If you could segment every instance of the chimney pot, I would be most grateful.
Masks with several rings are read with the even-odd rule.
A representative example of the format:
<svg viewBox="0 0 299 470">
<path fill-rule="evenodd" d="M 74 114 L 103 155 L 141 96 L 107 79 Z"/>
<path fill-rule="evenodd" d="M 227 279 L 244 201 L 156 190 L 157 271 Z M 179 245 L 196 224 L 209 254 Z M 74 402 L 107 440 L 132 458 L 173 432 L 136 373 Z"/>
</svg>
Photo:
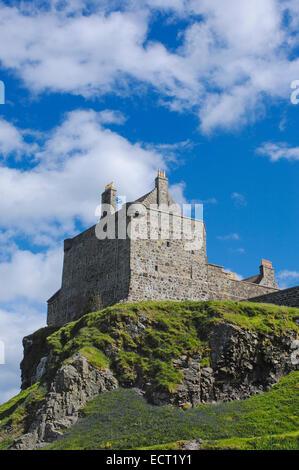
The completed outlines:
<svg viewBox="0 0 299 470">
<path fill-rule="evenodd" d="M 264 266 L 271 268 L 272 268 L 272 262 L 264 259 L 261 260 L 261 265 Z"/>
</svg>

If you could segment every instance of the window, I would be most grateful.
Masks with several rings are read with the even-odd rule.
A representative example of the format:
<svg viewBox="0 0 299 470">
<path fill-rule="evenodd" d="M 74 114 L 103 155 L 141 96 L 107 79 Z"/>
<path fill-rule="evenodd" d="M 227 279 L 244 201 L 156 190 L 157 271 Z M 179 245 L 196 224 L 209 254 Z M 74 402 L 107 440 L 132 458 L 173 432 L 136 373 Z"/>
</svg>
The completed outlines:
<svg viewBox="0 0 299 470">
<path fill-rule="evenodd" d="M 158 271 L 158 266 L 156 264 L 155 269 L 155 271 Z"/>
</svg>

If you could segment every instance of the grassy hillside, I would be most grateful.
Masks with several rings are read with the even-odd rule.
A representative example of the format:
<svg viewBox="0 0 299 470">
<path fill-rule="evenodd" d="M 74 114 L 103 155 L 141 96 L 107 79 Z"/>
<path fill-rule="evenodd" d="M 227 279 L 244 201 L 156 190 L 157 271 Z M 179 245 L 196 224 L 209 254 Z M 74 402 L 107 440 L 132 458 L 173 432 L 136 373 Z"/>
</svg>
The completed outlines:
<svg viewBox="0 0 299 470">
<path fill-rule="evenodd" d="M 299 449 L 299 372 L 292 372 L 269 391 L 261 395 L 255 396 L 247 400 L 216 404 L 206 404 L 194 409 L 182 410 L 169 406 L 158 407 L 149 404 L 132 390 L 119 389 L 102 395 L 89 402 L 83 411 L 84 417 L 66 432 L 64 436 L 51 445 L 46 449 L 136 449 L 140 448 L 161 449 L 174 449 L 179 448 L 179 441 L 200 438 L 204 440 L 203 449 Z"/>
<path fill-rule="evenodd" d="M 52 377 L 57 366 L 79 351 L 97 366 L 104 367 L 110 364 L 122 386 L 131 387 L 139 377 L 146 381 L 151 381 L 153 389 L 174 391 L 182 379 L 182 373 L 173 367 L 173 360 L 183 355 L 192 356 L 200 353 L 203 367 L 209 365 L 209 352 L 208 341 L 209 333 L 215 324 L 226 322 L 263 334 L 269 333 L 277 335 L 285 334 L 289 330 L 299 330 L 293 319 L 299 317 L 299 309 L 263 304 L 257 304 L 249 302 L 216 301 L 200 302 L 192 301 L 178 302 L 149 302 L 122 304 L 107 308 L 100 312 L 87 314 L 77 321 L 70 323 L 47 337 L 48 350 L 60 359 L 48 371 L 48 380 Z M 45 335 L 45 331 L 41 330 L 41 334 Z M 112 356 L 113 364 L 109 363 Z"/>
<path fill-rule="evenodd" d="M 4 450 L 9 448 L 15 438 L 19 436 L 29 427 L 34 414 L 35 409 L 44 398 L 46 391 L 42 388 L 38 382 L 31 387 L 28 388 L 4 404 L 0 406 L 0 450 Z"/>
<path fill-rule="evenodd" d="M 184 356 L 190 357 L 199 355 L 203 367 L 208 366 L 210 362 L 209 335 L 215 325 L 226 322 L 265 336 L 265 348 L 272 336 L 278 338 L 292 331 L 299 333 L 299 328 L 293 320 L 299 318 L 299 309 L 248 302 L 216 301 L 200 302 L 192 301 L 180 302 L 148 302 L 115 305 L 99 312 L 91 313 L 54 331 L 53 328 L 44 328 L 31 335 L 28 342 L 32 346 L 24 363 L 28 384 L 41 357 L 47 356 L 53 359 L 47 366 L 47 372 L 40 383 L 26 389 L 16 397 L 0 407 L 0 449 L 7 449 L 15 438 L 27 432 L 36 410 L 45 396 L 47 389 L 59 367 L 69 361 L 79 350 L 96 368 L 103 369 L 110 367 L 123 389 L 102 395 L 88 405 L 85 411 L 87 416 L 79 427 L 74 427 L 71 432 L 79 432 L 78 439 L 67 436 L 56 445 L 70 445 L 70 448 L 96 446 L 101 449 L 113 441 L 114 448 L 133 448 L 171 443 L 176 447 L 178 440 L 204 437 L 206 446 L 216 447 L 237 445 L 233 439 L 238 438 L 238 446 L 243 447 L 274 445 L 274 441 L 282 442 L 282 438 L 274 436 L 285 434 L 284 441 L 288 446 L 297 445 L 295 418 L 296 413 L 295 404 L 298 408 L 296 381 L 299 375 L 293 374 L 270 392 L 243 402 L 214 405 L 203 405 L 196 409 L 183 411 L 169 407 L 152 407 L 130 390 L 126 390 L 140 381 L 150 383 L 153 390 L 174 391 L 182 381 L 182 372 L 174 366 L 174 360 Z M 90 418 L 92 425 L 86 428 L 86 442 L 82 442 L 83 436 L 79 434 Z M 268 444 L 268 435 L 272 436 Z"/>
</svg>

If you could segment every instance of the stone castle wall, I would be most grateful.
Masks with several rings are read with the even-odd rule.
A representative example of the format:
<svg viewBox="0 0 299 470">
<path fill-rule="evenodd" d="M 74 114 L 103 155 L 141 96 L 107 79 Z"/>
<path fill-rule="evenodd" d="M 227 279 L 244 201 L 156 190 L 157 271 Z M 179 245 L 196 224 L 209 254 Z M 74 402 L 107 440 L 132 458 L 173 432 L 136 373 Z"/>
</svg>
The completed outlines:
<svg viewBox="0 0 299 470">
<path fill-rule="evenodd" d="M 223 267 L 207 263 L 207 269 L 208 273 L 207 278 L 207 289 L 209 293 L 209 300 L 223 300 L 227 299 L 236 300 L 236 301 L 246 299 L 254 295 L 260 295 L 275 292 L 279 289 L 262 284 L 258 284 L 244 280 L 238 280 L 232 277 L 232 273 L 226 272 L 223 271 Z"/>
<path fill-rule="evenodd" d="M 187 218 L 174 215 L 171 219 L 169 237 L 164 239 L 162 232 L 156 234 L 157 240 L 150 239 L 142 240 L 143 239 L 131 240 L 130 251 L 130 256 L 131 260 L 130 264 L 131 274 L 128 301 L 137 301 L 153 299 L 160 300 L 172 299 L 173 300 L 180 300 L 204 298 L 207 293 L 203 292 L 203 285 L 206 278 L 205 270 L 206 258 L 206 236 L 204 224 L 201 220 L 196 223 L 197 227 L 193 226 L 193 231 L 197 230 L 200 236 L 202 233 L 202 247 L 199 249 L 192 249 L 192 240 L 182 236 L 182 227 Z M 150 211 L 147 211 L 147 230 L 150 231 Z"/>
<path fill-rule="evenodd" d="M 65 240 L 64 262 L 61 288 L 48 302 L 48 325 L 62 325 L 81 316 L 89 311 L 96 310 L 115 303 L 127 298 L 129 286 L 130 273 L 129 264 L 129 240 L 113 239 L 99 240 L 95 235 L 95 226 L 94 226 L 72 239 Z"/>
<path fill-rule="evenodd" d="M 232 273 L 224 272 L 222 267 L 208 263 L 206 255 L 206 234 L 204 222 L 197 221 L 198 229 L 202 229 L 202 246 L 200 250 L 190 250 L 190 241 L 181 235 L 183 221 L 184 217 L 174 217 L 169 239 L 164 239 L 159 235 L 157 240 L 132 240 L 130 247 L 130 266 L 131 274 L 128 301 L 159 300 L 221 300 L 225 299 L 242 300 L 252 296 L 265 294 L 278 291 L 275 287 L 269 287 L 272 276 L 269 269 L 262 273 L 266 276 L 260 280 L 266 285 L 257 284 L 252 282 L 235 280 Z M 149 232 L 149 210 L 147 214 L 148 220 L 147 229 Z M 175 239 L 177 233 L 181 233 L 180 239 Z"/>
<path fill-rule="evenodd" d="M 276 288 L 264 286 L 249 282 L 233 279 L 230 273 L 224 272 L 222 267 L 212 265 L 201 260 L 197 262 L 192 260 L 192 253 L 179 258 L 172 255 L 165 242 L 162 242 L 160 247 L 154 247 L 152 251 L 149 247 L 145 254 L 141 243 L 137 249 L 134 249 L 133 262 L 131 266 L 130 290 L 128 300 L 134 302 L 146 300 L 233 300 L 237 301 L 246 299 L 255 295 L 259 295 L 278 292 Z M 166 262 L 171 264 L 171 259 L 175 259 L 175 263 L 168 269 L 164 262 L 163 255 L 168 248 L 169 252 L 169 261 Z M 142 263 L 145 262 L 148 267 L 142 271 Z"/>
<path fill-rule="evenodd" d="M 271 303 L 279 305 L 282 305 L 299 308 L 299 285 L 294 287 L 288 288 L 286 289 L 260 296 L 247 299 L 250 301 L 257 302 Z"/>
<path fill-rule="evenodd" d="M 65 241 L 65 248 L 62 287 L 48 302 L 48 326 L 61 325 L 78 318 L 85 313 L 124 301 L 163 300 L 221 300 L 225 299 L 240 300 L 271 293 L 275 293 L 278 289 L 244 281 L 239 281 L 233 278 L 231 273 L 224 272 L 222 267 L 208 263 L 206 259 L 205 232 L 203 228 L 203 245 L 201 250 L 186 250 L 185 245 L 189 240 L 162 239 L 159 233 L 157 240 L 146 239 L 113 239 L 97 240 L 95 233 L 95 226 L 74 238 Z M 132 229 L 136 223 L 131 218 Z"/>
</svg>

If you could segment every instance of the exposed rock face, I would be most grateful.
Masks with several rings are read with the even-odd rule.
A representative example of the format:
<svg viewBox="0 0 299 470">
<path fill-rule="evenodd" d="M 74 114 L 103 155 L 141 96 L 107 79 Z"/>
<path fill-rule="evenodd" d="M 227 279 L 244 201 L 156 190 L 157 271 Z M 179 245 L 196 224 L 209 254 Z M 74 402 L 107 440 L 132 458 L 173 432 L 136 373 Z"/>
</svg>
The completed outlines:
<svg viewBox="0 0 299 470">
<path fill-rule="evenodd" d="M 22 389 L 29 387 L 39 380 L 44 373 L 43 366 L 45 366 L 45 359 L 48 355 L 49 352 L 46 340 L 46 337 L 53 333 L 57 328 L 46 327 L 39 330 L 33 334 L 23 338 L 24 358 L 21 364 L 22 378 Z"/>
<path fill-rule="evenodd" d="M 195 440 L 191 440 L 183 443 L 181 447 L 181 450 L 200 450 L 201 446 L 203 442 L 203 440 L 201 439 L 197 439 Z"/>
<path fill-rule="evenodd" d="M 78 410 L 84 406 L 88 401 L 96 396 L 100 393 L 112 390 L 118 387 L 118 382 L 109 369 L 104 370 L 100 370 L 90 365 L 86 358 L 80 354 L 76 354 L 72 360 L 58 369 L 49 391 L 41 405 L 35 414 L 35 418 L 27 433 L 15 441 L 11 449 L 32 449 L 42 447 L 56 439 L 61 435 L 63 430 L 67 428 L 76 422 L 78 418 Z M 39 364 L 38 369 L 40 370 L 43 366 Z"/>
<path fill-rule="evenodd" d="M 229 324 L 222 324 L 213 330 L 210 340 L 211 354 L 211 367 L 213 368 L 215 380 L 214 387 L 214 400 L 241 399 L 247 398 L 256 393 L 269 390 L 269 388 L 280 380 L 280 378 L 296 368 L 291 359 L 292 345 L 296 337 L 296 332 L 289 332 L 287 336 L 278 336 L 270 334 L 260 337 L 248 330 Z"/>
<path fill-rule="evenodd" d="M 292 370 L 298 370 L 298 360 L 294 359 L 296 354 L 294 352 L 297 348 L 296 332 L 288 332 L 288 335 L 279 337 L 271 334 L 261 337 L 250 331 L 228 323 L 223 323 L 213 328 L 209 341 L 211 350 L 210 359 L 211 363 L 210 367 L 200 367 L 200 357 L 188 358 L 184 356 L 179 360 L 175 360 L 175 366 L 182 370 L 184 377 L 182 382 L 174 393 L 158 392 L 151 392 L 150 387 L 146 393 L 147 398 L 155 404 L 160 405 L 167 403 L 185 407 L 197 406 L 201 403 L 246 399 L 253 395 L 266 391 Z"/>
<path fill-rule="evenodd" d="M 298 360 L 296 360 L 296 352 L 299 348 L 295 331 L 288 331 L 287 335 L 266 334 L 258 335 L 250 330 L 225 322 L 213 327 L 209 337 L 210 359 L 210 366 L 200 366 L 202 358 L 198 355 L 181 357 L 173 360 L 173 366 L 183 372 L 183 381 L 173 393 L 152 389 L 152 384 L 139 377 L 136 383 L 131 385 L 140 388 L 150 402 L 157 405 L 161 405 L 169 403 L 183 407 L 194 407 L 202 403 L 245 399 L 255 394 L 268 390 L 271 386 L 279 381 L 281 377 L 298 368 Z M 98 387 L 97 381 L 103 378 L 103 371 L 94 370 L 95 377 L 90 381 L 86 375 L 87 360 L 79 356 L 86 366 L 82 367 L 75 361 L 74 365 L 63 366 L 59 369 L 51 386 L 51 392 L 60 393 L 60 397 L 70 397 L 69 385 L 70 373 L 74 375 L 72 383 L 76 383 L 76 394 L 82 394 L 88 398 L 94 396 L 101 390 L 105 391 L 105 387 Z M 23 363 L 23 381 L 26 386 L 33 384 L 42 377 L 49 367 L 55 363 L 55 357 L 51 353 L 46 357 L 41 357 L 38 363 L 31 367 L 28 360 L 32 355 L 32 345 L 28 346 L 25 340 L 26 348 Z M 141 335 L 146 326 L 147 320 L 140 317 L 138 322 L 133 326 L 128 322 L 128 331 L 133 339 Z M 113 361 L 113 352 L 104 351 Z M 70 400 L 74 403 L 74 389 Z M 67 388 L 63 391 L 63 382 Z M 26 351 L 29 351 L 27 359 Z M 83 375 L 79 377 L 81 370 Z"/>
<path fill-rule="evenodd" d="M 151 315 L 150 309 L 139 314 L 120 310 L 86 316 L 77 323 L 58 331 L 46 342 L 50 330 L 40 330 L 24 340 L 24 359 L 22 363 L 23 389 L 40 380 L 48 391 L 44 399 L 29 413 L 34 419 L 25 429 L 27 433 L 14 442 L 13 449 L 31 449 L 41 447 L 59 437 L 64 429 L 72 425 L 78 418 L 78 410 L 100 393 L 115 389 L 118 385 L 133 388 L 150 402 L 157 405 L 171 404 L 184 408 L 195 407 L 202 403 L 247 399 L 253 395 L 266 391 L 291 371 L 299 368 L 299 349 L 298 330 L 289 318 L 297 318 L 296 313 L 289 316 L 283 311 L 278 321 L 272 322 L 271 316 L 259 315 L 249 307 L 239 324 L 214 314 L 213 306 L 208 305 L 201 310 L 198 304 L 195 312 L 178 315 L 176 309 L 164 315 Z M 97 353 L 102 354 L 110 365 L 110 369 L 95 368 L 85 357 L 95 358 Z M 168 363 L 158 359 L 159 367 L 164 365 L 166 371 L 162 381 L 156 380 L 160 369 L 156 367 L 154 360 L 162 357 L 166 350 Z M 92 345 L 95 355 L 83 355 L 86 336 Z M 235 314 L 234 306 L 220 304 L 222 308 L 230 309 Z M 143 367 L 140 358 L 146 362 L 147 367 Z M 260 325 L 256 329 L 252 319 Z M 124 367 L 120 362 L 125 356 Z M 77 350 L 76 356 L 68 357 Z M 100 368 L 102 363 L 94 361 Z M 131 361 L 132 356 L 138 360 Z M 181 383 L 177 384 L 182 376 Z"/>
</svg>

